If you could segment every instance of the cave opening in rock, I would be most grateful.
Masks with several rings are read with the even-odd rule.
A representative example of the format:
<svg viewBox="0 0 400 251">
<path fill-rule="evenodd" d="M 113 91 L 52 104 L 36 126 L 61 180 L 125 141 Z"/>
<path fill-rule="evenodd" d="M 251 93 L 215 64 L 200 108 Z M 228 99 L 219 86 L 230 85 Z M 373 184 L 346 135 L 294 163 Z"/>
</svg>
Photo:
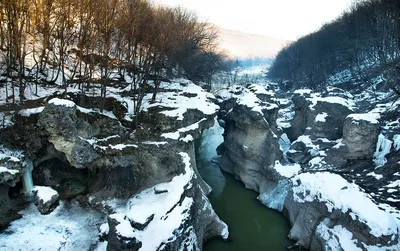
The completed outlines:
<svg viewBox="0 0 400 251">
<path fill-rule="evenodd" d="M 71 199 L 77 197 L 78 195 L 82 195 L 86 194 L 88 190 L 89 174 L 88 169 L 78 169 L 70 165 L 69 163 L 58 158 L 53 158 L 46 160 L 41 163 L 33 168 L 32 176 L 33 176 L 34 185 L 43 186 L 49 186 L 57 190 L 59 194 L 61 199 Z"/>
</svg>

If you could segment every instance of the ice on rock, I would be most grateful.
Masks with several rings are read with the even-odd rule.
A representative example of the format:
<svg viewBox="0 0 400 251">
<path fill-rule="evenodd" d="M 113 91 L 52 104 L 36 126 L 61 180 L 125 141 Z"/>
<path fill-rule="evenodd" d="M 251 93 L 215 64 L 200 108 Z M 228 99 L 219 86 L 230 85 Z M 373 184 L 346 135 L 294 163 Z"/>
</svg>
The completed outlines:
<svg viewBox="0 0 400 251">
<path fill-rule="evenodd" d="M 400 134 L 397 134 L 393 136 L 393 146 L 396 151 L 399 151 L 400 149 Z"/>
<path fill-rule="evenodd" d="M 378 141 L 376 146 L 376 150 L 374 154 L 374 162 L 376 166 L 383 166 L 387 161 L 388 160 L 384 157 L 390 152 L 393 142 L 385 137 L 382 133 L 378 136 Z"/>
</svg>

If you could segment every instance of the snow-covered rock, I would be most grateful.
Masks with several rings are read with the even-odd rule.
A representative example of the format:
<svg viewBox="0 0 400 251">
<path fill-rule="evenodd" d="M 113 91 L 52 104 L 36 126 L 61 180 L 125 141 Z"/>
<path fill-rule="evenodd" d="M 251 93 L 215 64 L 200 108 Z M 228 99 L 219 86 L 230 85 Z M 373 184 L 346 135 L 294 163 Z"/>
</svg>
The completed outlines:
<svg viewBox="0 0 400 251">
<path fill-rule="evenodd" d="M 301 245 L 312 250 L 318 250 L 322 247 L 329 245 L 330 238 L 325 238 L 327 230 L 322 228 L 322 221 L 327 222 L 330 229 L 346 228 L 353 237 L 354 242 L 366 244 L 364 245 L 391 246 L 397 244 L 398 234 L 398 229 L 395 218 L 390 214 L 377 206 L 370 196 L 364 193 L 357 185 L 348 182 L 339 175 L 326 172 L 319 173 L 303 173 L 291 179 L 292 185 L 286 197 L 284 209 L 288 214 L 289 220 L 293 226 L 288 236 L 297 241 Z M 336 238 L 340 238 L 342 231 L 337 232 L 329 231 Z M 320 243 L 312 243 L 314 235 L 318 235 Z"/>
<path fill-rule="evenodd" d="M 379 130 L 379 123 L 375 116 L 372 114 L 365 113 L 367 114 L 351 114 L 346 117 L 343 128 L 343 144 L 345 145 L 344 156 L 347 159 L 358 159 L 367 158 L 372 159 L 375 146 L 378 138 Z"/>
<path fill-rule="evenodd" d="M 57 191 L 56 191 L 50 187 L 40 186 L 35 186 L 33 190 L 34 191 L 35 199 L 35 204 L 38 208 L 39 211 L 43 214 L 47 214 L 53 211 L 58 204 L 59 195 Z"/>
<path fill-rule="evenodd" d="M 199 249 L 202 245 L 203 241 L 218 235 L 225 239 L 229 236 L 226 224 L 219 220 L 218 216 L 214 212 L 207 198 L 202 190 L 197 183 L 196 179 L 196 175 L 191 167 L 189 154 L 181 152 L 180 155 L 185 165 L 185 172 L 173 178 L 170 182 L 159 184 L 143 191 L 127 201 L 126 207 L 121 208 L 117 208 L 116 213 L 112 214 L 108 217 L 109 232 L 108 239 L 108 249 L 117 250 L 136 250 L 140 248 L 144 250 L 175 250 L 174 246 L 180 249 Z M 200 195 L 200 199 L 195 199 Z"/>
<path fill-rule="evenodd" d="M 246 187 L 258 191 L 270 186 L 271 180 L 275 180 L 280 176 L 274 168 L 276 160 L 281 160 L 282 154 L 280 148 L 276 122 L 278 107 L 276 100 L 272 93 L 261 86 L 251 85 L 246 88 L 239 89 L 241 90 L 232 94 L 232 98 L 224 101 L 221 105 L 222 109 L 226 107 L 231 107 L 229 111 L 220 113 L 219 117 L 225 121 L 225 138 L 224 145 L 225 149 L 220 164 L 222 169 L 233 174 L 245 183 Z"/>
</svg>

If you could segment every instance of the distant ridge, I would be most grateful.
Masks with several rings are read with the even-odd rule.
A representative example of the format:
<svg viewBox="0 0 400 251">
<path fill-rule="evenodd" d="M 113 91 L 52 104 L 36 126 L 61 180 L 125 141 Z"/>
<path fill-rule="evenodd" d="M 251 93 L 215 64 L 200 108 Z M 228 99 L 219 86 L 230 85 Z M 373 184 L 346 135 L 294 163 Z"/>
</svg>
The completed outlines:
<svg viewBox="0 0 400 251">
<path fill-rule="evenodd" d="M 292 41 L 277 39 L 265 36 L 245 33 L 244 32 L 229 30 L 218 27 L 219 33 L 219 40 L 220 48 L 226 52 L 230 57 L 235 58 L 252 58 L 256 57 L 269 58 L 275 57 L 278 52 L 286 45 Z"/>
</svg>

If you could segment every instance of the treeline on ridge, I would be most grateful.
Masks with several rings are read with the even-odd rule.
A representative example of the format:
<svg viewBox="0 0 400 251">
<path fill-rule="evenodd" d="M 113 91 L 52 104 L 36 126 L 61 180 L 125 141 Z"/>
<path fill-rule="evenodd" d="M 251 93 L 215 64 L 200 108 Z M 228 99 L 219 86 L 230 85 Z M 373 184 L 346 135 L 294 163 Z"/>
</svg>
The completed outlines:
<svg viewBox="0 0 400 251">
<path fill-rule="evenodd" d="M 223 55 L 215 52 L 216 40 L 216 30 L 206 22 L 202 22 L 193 14 L 181 8 L 174 8 L 155 5 L 146 0 L 2 0 L 0 4 L 0 66 L 2 76 L 7 78 L 1 83 L 5 86 L 6 98 L 11 102 L 15 102 L 18 89 L 20 103 L 24 101 L 25 86 L 61 82 L 66 91 L 69 84 L 79 85 L 83 92 L 88 85 L 99 86 L 102 97 L 106 97 L 106 89 L 112 80 L 111 71 L 117 69 L 121 76 L 128 75 L 132 77 L 132 90 L 135 94 L 136 112 L 140 110 L 141 100 L 148 90 L 148 81 L 153 80 L 154 99 L 163 76 L 174 76 L 183 75 L 192 80 L 210 82 L 213 73 L 223 66 Z"/>
<path fill-rule="evenodd" d="M 398 92 L 400 84 L 400 0 L 365 0 L 354 2 L 349 11 L 344 13 L 337 19 L 323 26 L 320 30 L 299 39 L 281 50 L 276 57 L 269 71 L 269 77 L 278 81 L 285 81 L 293 83 L 299 87 L 316 87 L 326 82 L 328 78 L 343 71 L 349 71 L 352 77 L 368 84 L 368 72 L 372 69 L 383 74 L 389 87 Z"/>
</svg>

